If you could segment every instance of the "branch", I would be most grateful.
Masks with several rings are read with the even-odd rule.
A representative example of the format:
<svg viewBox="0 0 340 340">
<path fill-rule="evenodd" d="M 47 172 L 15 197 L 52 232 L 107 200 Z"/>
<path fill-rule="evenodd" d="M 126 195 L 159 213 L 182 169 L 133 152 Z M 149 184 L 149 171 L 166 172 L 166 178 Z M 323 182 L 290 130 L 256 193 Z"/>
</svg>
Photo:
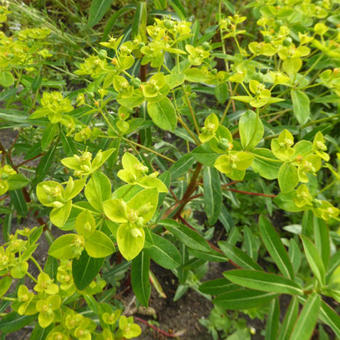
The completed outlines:
<svg viewBox="0 0 340 340">
<path fill-rule="evenodd" d="M 135 319 L 140 322 L 146 325 L 154 330 L 158 333 L 163 335 L 164 336 L 171 338 L 176 338 L 181 335 L 174 333 L 175 334 L 171 334 L 151 324 L 147 321 L 139 317 L 135 316 L 134 315 L 134 319 Z"/>
</svg>

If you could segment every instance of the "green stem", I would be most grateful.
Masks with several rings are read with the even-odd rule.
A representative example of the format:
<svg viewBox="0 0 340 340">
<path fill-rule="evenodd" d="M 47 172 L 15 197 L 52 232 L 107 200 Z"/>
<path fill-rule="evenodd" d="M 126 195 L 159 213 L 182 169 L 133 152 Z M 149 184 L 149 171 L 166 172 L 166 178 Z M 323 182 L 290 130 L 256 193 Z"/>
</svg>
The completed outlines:
<svg viewBox="0 0 340 340">
<path fill-rule="evenodd" d="M 26 274 L 30 279 L 36 283 L 38 283 L 38 282 L 28 271 Z"/>
<path fill-rule="evenodd" d="M 199 135 L 199 126 L 197 122 L 196 116 L 192 106 L 190 100 L 186 91 L 183 85 L 182 88 L 182 89 L 184 93 L 185 99 L 186 102 L 188 107 L 193 120 L 193 121 L 197 135 Z"/>
<path fill-rule="evenodd" d="M 37 261 L 32 255 L 30 258 L 35 265 L 42 274 L 43 271 L 40 265 Z"/>
</svg>

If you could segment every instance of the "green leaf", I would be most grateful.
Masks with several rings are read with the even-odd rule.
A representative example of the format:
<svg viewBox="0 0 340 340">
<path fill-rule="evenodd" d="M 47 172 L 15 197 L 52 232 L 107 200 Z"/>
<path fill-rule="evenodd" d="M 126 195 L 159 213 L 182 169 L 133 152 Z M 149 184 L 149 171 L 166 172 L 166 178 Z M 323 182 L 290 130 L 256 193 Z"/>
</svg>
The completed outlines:
<svg viewBox="0 0 340 340">
<path fill-rule="evenodd" d="M 322 301 L 321 303 L 320 318 L 321 320 L 330 326 L 338 338 L 340 338 L 340 318 L 339 314 L 330 307 L 326 302 Z"/>
<path fill-rule="evenodd" d="M 42 340 L 46 339 L 47 336 L 51 330 L 52 326 L 52 325 L 46 328 L 44 328 L 40 327 L 39 323 L 37 323 L 34 328 L 29 339 L 32 340 Z"/>
<path fill-rule="evenodd" d="M 133 210 L 137 212 L 138 216 L 142 217 L 144 223 L 146 223 L 151 220 L 151 219 L 155 213 L 158 203 L 158 191 L 154 187 L 150 189 L 145 189 L 139 192 L 130 200 L 127 203 L 128 208 Z"/>
<path fill-rule="evenodd" d="M 45 128 L 41 141 L 41 149 L 44 151 L 49 147 L 56 136 L 59 132 L 59 128 L 58 124 L 50 124 Z"/>
<path fill-rule="evenodd" d="M 150 243 L 145 250 L 145 253 L 149 255 L 151 259 L 164 268 L 172 270 L 180 266 L 182 261 L 180 252 L 178 250 L 170 241 L 154 233 L 150 233 L 146 234 L 149 235 L 148 240 Z"/>
<path fill-rule="evenodd" d="M 269 149 L 259 148 L 257 148 L 251 151 L 255 157 L 251 166 L 255 172 L 259 173 L 261 177 L 263 177 L 266 179 L 272 180 L 277 178 L 278 176 L 279 170 L 282 163 L 278 160 L 277 159 Z"/>
<path fill-rule="evenodd" d="M 298 316 L 299 308 L 298 309 L 299 305 L 297 298 L 293 296 L 290 303 L 285 315 L 280 332 L 278 336 L 278 340 L 284 340 L 288 339 L 292 331 Z"/>
<path fill-rule="evenodd" d="M 309 340 L 311 337 L 318 318 L 320 309 L 321 298 L 316 292 L 307 299 L 293 330 L 289 340 Z"/>
<path fill-rule="evenodd" d="M 65 203 L 65 205 L 59 208 L 55 208 L 51 210 L 50 215 L 50 219 L 53 224 L 60 228 L 62 228 L 66 222 L 70 214 L 72 207 L 72 201 L 69 201 Z"/>
<path fill-rule="evenodd" d="M 206 240 L 196 232 L 181 224 L 173 220 L 169 219 L 164 219 L 166 220 L 159 221 L 158 224 L 162 225 L 184 244 L 190 248 L 204 251 L 211 250 Z"/>
<path fill-rule="evenodd" d="M 22 190 L 14 190 L 9 192 L 11 200 L 14 206 L 16 211 L 20 217 L 21 216 L 26 217 L 28 212 L 28 210 L 25 198 L 24 197 Z"/>
<path fill-rule="evenodd" d="M 301 91 L 302 90 L 291 90 L 291 97 L 293 105 L 293 111 L 295 116 L 300 124 L 301 125 L 305 123 L 307 123 L 306 122 L 310 116 L 310 102 L 309 98 L 306 93 Z"/>
<path fill-rule="evenodd" d="M 317 249 L 311 240 L 307 237 L 303 235 L 300 235 L 303 245 L 306 258 L 312 271 L 321 284 L 325 284 L 325 268 L 321 258 Z"/>
<path fill-rule="evenodd" d="M 211 251 L 206 251 L 191 249 L 189 249 L 189 253 L 195 257 L 199 259 L 201 259 L 212 262 L 224 262 L 228 261 L 228 258 L 223 254 L 212 249 L 209 250 Z"/>
<path fill-rule="evenodd" d="M 235 310 L 239 310 L 252 308 L 267 304 L 275 297 L 278 295 L 272 292 L 263 292 L 241 288 L 237 290 L 227 291 L 227 292 L 217 296 L 213 301 L 213 303 L 222 308 L 226 309 Z"/>
<path fill-rule="evenodd" d="M 271 304 L 269 314 L 266 323 L 265 336 L 265 340 L 268 340 L 277 339 L 277 335 L 280 323 L 280 309 L 279 302 L 278 298 L 275 298 L 275 299 L 271 301 Z"/>
<path fill-rule="evenodd" d="M 145 233 L 143 228 L 140 228 L 135 225 L 121 224 L 118 229 L 117 234 L 117 243 L 120 251 L 122 255 L 125 259 L 129 261 L 136 257 L 140 253 L 144 246 L 145 238 Z"/>
<path fill-rule="evenodd" d="M 131 279 L 132 287 L 138 301 L 144 306 L 148 306 L 148 302 L 150 297 L 151 290 L 151 286 L 149 281 L 149 277 L 150 261 L 149 256 L 142 251 L 132 262 L 131 271 Z"/>
<path fill-rule="evenodd" d="M 0 281 L 0 299 L 3 295 L 7 294 L 6 293 L 10 287 L 12 282 L 12 278 L 10 277 L 3 277 Z"/>
<path fill-rule="evenodd" d="M 220 179 L 218 171 L 213 167 L 205 167 L 203 173 L 204 202 L 204 206 L 205 212 L 208 218 L 209 225 L 215 224 L 218 219 L 221 210 L 222 202 L 222 192 Z"/>
<path fill-rule="evenodd" d="M 90 257 L 84 250 L 79 258 L 72 261 L 72 273 L 75 285 L 79 290 L 83 290 L 89 285 L 99 272 L 104 262 L 104 258 L 99 259 Z"/>
<path fill-rule="evenodd" d="M 278 175 L 278 180 L 280 188 L 282 193 L 286 193 L 291 191 L 295 188 L 299 181 L 297 168 L 293 165 L 290 163 L 286 162 L 285 161 L 280 168 Z"/>
<path fill-rule="evenodd" d="M 87 251 L 88 255 L 94 258 L 102 258 L 106 257 L 110 255 L 115 251 L 115 247 L 113 242 L 104 232 L 97 230 L 95 230 L 89 237 L 85 239 L 85 250 Z"/>
<path fill-rule="evenodd" d="M 212 151 L 208 144 L 202 144 L 194 149 L 192 152 L 192 155 L 196 161 L 206 166 L 213 166 L 215 162 L 219 155 L 219 154 Z"/>
<path fill-rule="evenodd" d="M 4 334 L 12 333 L 21 329 L 32 322 L 36 317 L 35 315 L 31 315 L 29 316 L 25 315 L 21 316 L 15 312 L 10 312 L 10 313 L 3 317 L 0 321 L 0 332 Z"/>
<path fill-rule="evenodd" d="M 241 288 L 239 286 L 232 283 L 228 280 L 224 278 L 220 278 L 214 280 L 203 282 L 199 287 L 199 289 L 202 293 L 212 295 L 217 295 L 222 294 L 226 292 L 230 292 L 233 291 L 238 290 Z"/>
<path fill-rule="evenodd" d="M 76 257 L 81 253 L 82 249 L 80 236 L 79 236 L 75 234 L 67 234 L 61 236 L 54 241 L 51 245 L 48 251 L 48 254 L 58 259 L 70 259 Z"/>
<path fill-rule="evenodd" d="M 140 1 L 137 3 L 135 15 L 131 27 L 131 32 L 132 38 L 134 38 L 138 35 L 141 37 L 143 42 L 146 42 L 147 38 L 146 37 L 147 14 L 147 5 L 146 1 Z"/>
<path fill-rule="evenodd" d="M 84 192 L 86 198 L 93 208 L 101 212 L 103 208 L 102 203 L 110 198 L 111 194 L 111 185 L 110 181 L 106 175 L 98 171 L 92 174 L 91 178 L 87 184 Z"/>
<path fill-rule="evenodd" d="M 98 23 L 103 17 L 109 9 L 110 8 L 113 1 L 111 0 L 92 0 L 91 5 L 89 12 L 88 25 L 90 27 L 92 27 Z"/>
<path fill-rule="evenodd" d="M 169 131 L 174 131 L 176 127 L 177 123 L 176 111 L 173 105 L 170 100 L 165 96 L 163 99 L 157 102 L 147 102 L 147 110 L 149 115 L 154 123 L 159 127 L 164 130 Z"/>
<path fill-rule="evenodd" d="M 26 186 L 29 182 L 29 181 L 24 175 L 20 174 L 14 174 L 9 177 L 7 181 L 9 186 L 9 190 L 15 190 L 20 189 Z"/>
<path fill-rule="evenodd" d="M 219 241 L 218 244 L 220 248 L 227 257 L 228 258 L 236 264 L 242 268 L 258 270 L 262 269 L 257 263 L 244 252 L 226 241 Z"/>
<path fill-rule="evenodd" d="M 192 167 L 195 161 L 195 159 L 191 153 L 187 153 L 189 154 L 186 154 L 177 161 L 170 167 L 169 171 L 171 175 L 171 179 L 173 180 L 178 178 L 182 176 L 188 172 Z"/>
<path fill-rule="evenodd" d="M 294 274 L 293 267 L 291 263 L 287 253 L 281 241 L 279 236 L 271 224 L 268 219 L 261 215 L 259 220 L 259 224 L 260 234 L 264 244 L 267 250 L 278 267 L 281 273 L 286 277 L 292 279 L 294 278 Z"/>
<path fill-rule="evenodd" d="M 328 267 L 329 262 L 330 258 L 330 246 L 331 242 L 329 234 L 329 230 L 327 225 L 324 221 L 320 219 L 313 215 L 314 236 L 316 248 L 318 249 L 319 253 L 324 265 L 325 269 L 329 268 Z"/>
<path fill-rule="evenodd" d="M 257 290 L 283 294 L 299 295 L 303 295 L 303 291 L 297 283 L 293 281 L 275 274 L 268 273 L 259 271 L 247 270 L 229 270 L 231 271 L 224 272 L 223 275 L 232 282 L 240 285 L 247 288 Z"/>
<path fill-rule="evenodd" d="M 220 104 L 224 104 L 225 102 L 228 98 L 228 89 L 227 84 L 228 83 L 224 82 L 223 83 L 216 85 L 214 92 L 216 98 Z"/>
<path fill-rule="evenodd" d="M 42 157 L 36 169 L 36 175 L 33 183 L 37 183 L 42 181 L 46 176 L 49 169 L 52 164 L 54 157 L 54 156 L 58 143 L 53 143 L 47 153 Z"/>
<path fill-rule="evenodd" d="M 121 199 L 111 199 L 109 200 L 108 200 L 103 203 L 103 207 L 105 215 L 112 221 L 116 222 L 117 223 L 123 223 L 127 222 L 127 206 L 125 202 Z"/>
<path fill-rule="evenodd" d="M 9 87 L 13 85 L 15 80 L 11 72 L 7 71 L 1 71 L 0 74 L 0 86 L 5 87 Z"/>
<path fill-rule="evenodd" d="M 253 149 L 261 140 L 263 136 L 264 132 L 264 128 L 261 120 L 255 112 L 248 110 L 241 117 L 239 121 L 239 130 L 241 141 L 242 148 L 245 150 Z"/>
</svg>

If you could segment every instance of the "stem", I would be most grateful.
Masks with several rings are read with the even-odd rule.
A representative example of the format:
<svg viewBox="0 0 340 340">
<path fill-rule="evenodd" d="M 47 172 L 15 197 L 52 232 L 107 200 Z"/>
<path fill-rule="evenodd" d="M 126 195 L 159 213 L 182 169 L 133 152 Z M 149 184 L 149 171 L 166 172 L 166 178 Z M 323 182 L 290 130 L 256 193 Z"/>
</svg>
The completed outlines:
<svg viewBox="0 0 340 340">
<path fill-rule="evenodd" d="M 198 233 L 196 229 L 192 226 L 181 216 L 179 216 L 179 220 L 189 228 Z M 221 254 L 224 254 L 221 250 L 209 241 L 206 242 L 209 244 L 210 248 Z M 242 268 L 231 260 L 226 261 L 228 262 L 233 265 L 233 266 L 237 268 Z"/>
<path fill-rule="evenodd" d="M 17 301 L 17 299 L 16 298 L 6 297 L 5 296 L 1 297 L 2 300 L 9 301 Z"/>
<path fill-rule="evenodd" d="M 183 85 L 182 88 L 184 93 L 185 99 L 191 115 L 194 123 L 195 129 L 198 136 L 199 134 L 199 128 L 196 117 L 195 113 L 191 104 L 190 100 L 186 91 Z"/>
<path fill-rule="evenodd" d="M 261 193 L 251 192 L 240 190 L 235 189 L 231 188 L 226 189 L 229 191 L 230 191 L 243 194 L 251 195 L 255 196 L 259 196 L 273 198 L 277 197 L 277 195 L 271 194 L 267 194 Z"/>
<path fill-rule="evenodd" d="M 226 117 L 228 111 L 231 104 L 234 103 L 234 99 L 229 98 L 228 102 L 222 116 L 220 123 L 222 125 Z M 235 87 L 235 92 L 236 92 L 239 85 L 239 83 L 237 83 Z M 230 89 L 230 97 L 232 96 L 232 92 Z M 235 109 L 232 110 L 235 111 Z"/>
<path fill-rule="evenodd" d="M 176 163 L 176 161 L 166 156 L 161 154 L 154 150 L 141 144 L 137 143 L 126 138 L 121 136 L 106 136 L 100 135 L 97 137 L 106 138 L 110 138 L 114 139 L 116 138 L 120 138 L 125 141 L 139 147 L 140 148 L 155 154 L 160 157 L 167 160 L 172 163 Z"/>
<path fill-rule="evenodd" d="M 32 255 L 30 258 L 35 265 L 42 274 L 43 271 L 40 265 Z"/>
<path fill-rule="evenodd" d="M 198 163 L 196 168 L 195 171 L 192 176 L 189 184 L 186 190 L 180 203 L 179 209 L 178 210 L 175 215 L 175 218 L 179 217 L 181 213 L 188 201 L 189 201 L 190 197 L 196 189 L 197 187 L 197 182 L 200 172 L 202 168 L 202 164 L 200 163 Z"/>
<path fill-rule="evenodd" d="M 38 282 L 28 271 L 26 274 L 29 278 L 32 278 L 30 279 L 36 283 L 38 283 Z"/>
<path fill-rule="evenodd" d="M 154 330 L 158 333 L 163 335 L 164 336 L 172 338 L 176 338 L 179 336 L 175 334 L 171 334 L 151 324 L 147 321 L 139 317 L 135 316 L 134 315 L 134 319 L 146 325 Z"/>
</svg>

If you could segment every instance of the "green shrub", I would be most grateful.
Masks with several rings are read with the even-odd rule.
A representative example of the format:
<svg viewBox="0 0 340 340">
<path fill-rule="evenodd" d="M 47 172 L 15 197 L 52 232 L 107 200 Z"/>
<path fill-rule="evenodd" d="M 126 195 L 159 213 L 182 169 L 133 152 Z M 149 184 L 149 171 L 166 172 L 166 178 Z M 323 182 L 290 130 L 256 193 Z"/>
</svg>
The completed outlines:
<svg viewBox="0 0 340 340">
<path fill-rule="evenodd" d="M 340 319 L 336 309 L 340 301 L 339 210 L 339 127 L 340 61 L 339 3 L 335 1 L 278 0 L 249 2 L 238 9 L 228 1 L 216 2 L 216 26 L 205 22 L 201 33 L 199 22 L 190 16 L 192 8 L 177 1 L 140 2 L 117 9 L 110 17 L 111 1 L 92 0 L 89 9 L 83 9 L 74 2 L 68 9 L 61 0 L 55 6 L 64 10 L 69 20 L 74 14 L 81 25 L 89 31 L 89 38 L 77 37 L 74 28 L 63 35 L 43 12 L 47 4 L 41 1 L 33 14 L 41 18 L 39 26 L 12 29 L 19 13 L 27 12 L 29 24 L 29 8 L 15 3 L 0 7 L 0 22 L 4 29 L 0 36 L 1 129 L 14 129 L 17 135 L 8 149 L 1 143 L 0 193 L 4 243 L 0 249 L 1 333 L 8 334 L 30 324 L 35 324 L 31 339 L 128 339 L 140 336 L 141 328 L 122 313 L 124 307 L 114 297 L 120 280 L 115 275 L 122 266 L 130 271 L 132 288 L 139 305 L 148 306 L 152 282 L 156 290 L 161 290 L 150 268 L 151 261 L 173 272 L 180 283 L 174 298 L 179 299 L 190 286 L 216 304 L 209 321 L 202 321 L 217 339 L 219 330 L 225 338 L 234 330 L 238 337 L 250 336 L 249 331 L 232 322 L 228 330 L 218 316 L 226 311 L 241 311 L 251 316 L 267 315 L 265 339 L 310 339 L 318 322 L 327 325 L 340 338 Z M 219 279 L 201 282 L 209 262 L 229 262 L 236 269 L 225 271 Z M 50 243 L 46 263 L 38 261 L 37 245 L 43 233 Z M 36 218 L 37 227 L 11 230 L 14 218 L 26 220 L 27 215 Z M 127 12 L 135 12 L 128 27 L 118 36 L 113 29 Z M 280 320 L 280 299 L 282 295 L 291 295 L 289 306 Z M 214 231 L 223 228 L 223 241 L 214 238 Z M 123 258 L 122 263 L 112 261 L 119 252 Z M 33 276 L 30 264 L 37 266 L 39 274 Z M 62 230 L 62 235 L 55 238 L 54 228 Z"/>
</svg>

